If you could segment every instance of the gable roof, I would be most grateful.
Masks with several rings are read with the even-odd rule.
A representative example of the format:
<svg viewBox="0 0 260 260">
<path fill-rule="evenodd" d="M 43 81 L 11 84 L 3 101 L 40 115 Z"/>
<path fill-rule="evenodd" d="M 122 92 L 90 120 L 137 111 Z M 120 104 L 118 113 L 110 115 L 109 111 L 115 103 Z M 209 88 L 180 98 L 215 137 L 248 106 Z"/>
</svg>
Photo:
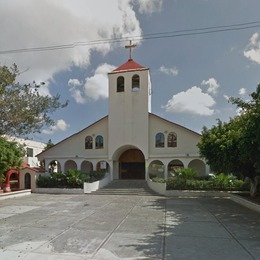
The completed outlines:
<svg viewBox="0 0 260 260">
<path fill-rule="evenodd" d="M 202 136 L 201 134 L 190 129 L 178 124 L 168 120 L 152 113 L 149 113 L 149 115 L 153 116 L 159 119 L 160 120 L 161 120 L 174 125 L 184 129 L 188 131 L 193 133 L 194 134 L 199 135 L 197 136 Z"/>
<path fill-rule="evenodd" d="M 149 69 L 137 63 L 132 59 L 129 59 L 128 61 L 112 71 L 111 73 L 114 73 L 126 71 L 141 70 L 145 70 Z"/>
<path fill-rule="evenodd" d="M 103 120 L 108 119 L 108 115 L 96 121 L 90 125 L 86 127 L 80 131 L 64 139 L 48 149 L 43 151 L 40 153 L 35 156 L 38 156 L 43 154 L 47 151 L 73 137 L 81 133 L 87 129 L 102 121 Z M 199 136 L 203 136 L 199 133 L 194 131 L 183 126 L 168 120 L 152 113 L 149 113 L 149 116 L 152 116 L 158 119 L 163 121 L 174 125 L 184 129 L 190 132 Z"/>
<path fill-rule="evenodd" d="M 73 137 L 81 133 L 87 129 L 100 122 L 103 120 L 108 118 L 108 115 L 96 121 L 90 125 L 70 136 L 64 139 L 56 144 L 52 146 L 46 150 L 45 150 L 40 153 L 36 155 L 36 157 L 40 155 L 46 153 L 44 152 L 48 151 L 54 147 L 55 147 L 60 144 Z"/>
</svg>

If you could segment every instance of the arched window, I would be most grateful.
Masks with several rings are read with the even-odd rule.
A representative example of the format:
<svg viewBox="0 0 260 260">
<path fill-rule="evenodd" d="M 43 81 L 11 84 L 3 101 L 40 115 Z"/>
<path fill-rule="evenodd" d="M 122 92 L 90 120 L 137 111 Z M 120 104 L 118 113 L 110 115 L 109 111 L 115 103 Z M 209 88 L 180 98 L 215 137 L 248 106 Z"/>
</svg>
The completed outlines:
<svg viewBox="0 0 260 260">
<path fill-rule="evenodd" d="M 177 134 L 173 132 L 170 132 L 168 135 L 167 141 L 168 145 L 168 147 L 177 147 Z"/>
<path fill-rule="evenodd" d="M 93 149 L 93 138 L 91 136 L 87 136 L 85 139 L 85 149 Z"/>
<path fill-rule="evenodd" d="M 139 75 L 135 74 L 132 78 L 132 91 L 139 91 L 140 89 L 140 79 Z"/>
<path fill-rule="evenodd" d="M 96 136 L 95 143 L 95 148 L 98 149 L 103 149 L 104 145 L 103 141 L 103 137 L 101 135 L 97 135 L 99 136 Z"/>
<path fill-rule="evenodd" d="M 117 79 L 117 92 L 124 92 L 124 77 L 123 76 L 119 76 Z"/>
<path fill-rule="evenodd" d="M 164 135 L 163 133 L 157 133 L 156 135 L 155 142 L 155 146 L 158 147 L 164 147 L 165 140 Z"/>
</svg>

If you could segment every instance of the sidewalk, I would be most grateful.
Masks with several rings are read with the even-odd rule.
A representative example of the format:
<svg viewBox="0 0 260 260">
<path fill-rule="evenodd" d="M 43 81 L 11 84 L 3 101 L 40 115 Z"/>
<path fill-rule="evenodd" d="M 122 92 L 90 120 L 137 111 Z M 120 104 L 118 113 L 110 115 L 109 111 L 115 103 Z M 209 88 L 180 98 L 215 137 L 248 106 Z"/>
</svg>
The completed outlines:
<svg viewBox="0 0 260 260">
<path fill-rule="evenodd" d="M 99 259 L 183 259 L 187 260 L 220 259 L 235 260 L 260 259 L 260 214 L 243 207 L 228 199 L 222 198 L 218 199 L 210 198 L 168 198 L 156 196 L 125 196 L 85 195 L 54 195 L 34 194 L 27 196 L 0 201 L 0 259 L 35 259 L 39 260 L 52 259 L 58 260 Z"/>
</svg>

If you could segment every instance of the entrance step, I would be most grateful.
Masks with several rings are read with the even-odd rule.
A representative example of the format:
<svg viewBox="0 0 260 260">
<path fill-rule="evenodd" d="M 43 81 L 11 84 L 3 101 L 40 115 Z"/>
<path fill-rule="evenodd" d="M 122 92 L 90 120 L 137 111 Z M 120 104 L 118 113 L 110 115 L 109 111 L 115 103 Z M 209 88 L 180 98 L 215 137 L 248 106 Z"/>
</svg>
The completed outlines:
<svg viewBox="0 0 260 260">
<path fill-rule="evenodd" d="M 158 197 L 158 194 L 151 190 L 148 186 L 146 181 L 144 180 L 114 180 L 106 186 L 98 190 L 91 193 L 91 194 L 98 195 L 128 195 L 141 196 L 150 196 L 157 195 Z"/>
</svg>

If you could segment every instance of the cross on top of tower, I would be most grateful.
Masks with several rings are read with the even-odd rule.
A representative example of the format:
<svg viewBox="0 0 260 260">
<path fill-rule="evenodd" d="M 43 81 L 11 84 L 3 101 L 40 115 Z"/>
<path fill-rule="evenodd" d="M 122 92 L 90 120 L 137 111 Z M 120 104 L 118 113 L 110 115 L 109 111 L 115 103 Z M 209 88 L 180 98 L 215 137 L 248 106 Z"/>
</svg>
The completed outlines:
<svg viewBox="0 0 260 260">
<path fill-rule="evenodd" d="M 125 48 L 130 50 L 128 51 L 130 52 L 129 55 L 129 60 L 132 60 L 132 48 L 134 48 L 138 45 L 134 44 L 132 44 L 132 40 L 131 39 L 129 45 L 126 45 Z"/>
</svg>

